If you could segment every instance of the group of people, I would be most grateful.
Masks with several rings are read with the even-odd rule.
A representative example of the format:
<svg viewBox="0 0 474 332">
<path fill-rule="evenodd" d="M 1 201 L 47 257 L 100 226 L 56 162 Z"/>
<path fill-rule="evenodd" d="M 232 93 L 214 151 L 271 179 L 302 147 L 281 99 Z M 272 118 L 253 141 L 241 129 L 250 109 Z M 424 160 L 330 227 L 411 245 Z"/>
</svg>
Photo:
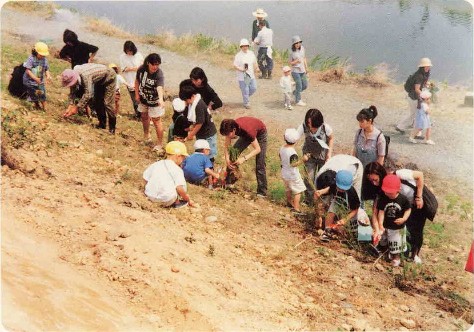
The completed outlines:
<svg viewBox="0 0 474 332">
<path fill-rule="evenodd" d="M 324 229 L 321 239 L 327 242 L 347 224 L 350 231 L 357 235 L 358 227 L 372 227 L 372 240 L 376 243 L 387 241 L 394 266 L 400 265 L 399 253 L 406 251 L 406 231 L 408 227 L 411 256 L 416 263 L 421 263 L 419 252 L 423 242 L 423 229 L 426 218 L 422 212 L 423 172 L 402 169 L 390 174 L 383 166 L 387 153 L 387 138 L 373 123 L 378 113 L 377 108 L 372 105 L 362 110 L 355 116 L 360 125 L 354 136 L 352 155 L 333 155 L 334 132 L 331 126 L 325 122 L 321 111 L 312 107 L 306 112 L 303 122 L 296 128 L 288 128 L 283 135 L 284 143 L 280 149 L 281 174 L 285 187 L 288 207 L 297 215 L 302 214 L 301 200 L 304 195 L 304 204 L 318 208 L 320 202 L 324 201 L 328 207 L 325 219 L 319 218 L 315 221 L 317 226 Z M 132 102 L 135 117 L 142 121 L 145 144 L 153 145 L 150 135 L 150 122 L 154 125 L 157 137 L 154 150 L 166 152 L 166 159 L 151 164 L 143 173 L 146 197 L 164 206 L 176 208 L 195 205 L 187 192 L 186 183 L 212 185 L 214 179 L 223 177 L 221 173 L 215 171 L 214 164 L 218 151 L 218 132 L 211 113 L 222 106 L 222 101 L 209 84 L 205 72 L 199 67 L 193 68 L 188 78 L 180 83 L 178 97 L 171 102 L 174 112 L 168 134 L 168 143 L 164 145 L 162 117 L 165 113 L 164 92 L 164 77 L 159 53 L 150 53 L 144 58 L 132 41 L 125 41 L 120 59 L 121 75 L 119 66 L 112 64 L 108 66 L 91 62 L 99 48 L 80 41 L 74 32 L 66 30 L 63 35 L 65 45 L 60 52 L 60 57 L 70 62 L 72 68 L 64 70 L 61 76 L 63 86 L 70 88 L 70 104 L 63 116 L 67 117 L 93 106 L 99 121 L 98 128 L 109 128 L 110 133 L 115 133 L 120 97 L 120 84 L 126 85 Z M 224 159 L 228 170 L 232 170 L 254 157 L 258 197 L 267 197 L 266 156 L 268 135 L 266 126 L 262 120 L 248 115 L 235 119 L 224 119 L 220 125 L 219 132 L 224 138 Z M 245 107 L 250 108 L 249 98 L 256 90 L 255 71 L 260 70 L 263 78 L 270 79 L 272 75 L 272 32 L 263 9 L 258 9 L 254 14 L 252 42 L 259 46 L 258 56 L 249 50 L 251 44 L 245 38 L 240 41 L 240 51 L 235 57 L 234 64 Z M 290 110 L 293 99 L 299 107 L 306 105 L 301 98 L 301 92 L 307 88 L 307 64 L 301 37 L 295 36 L 292 40 L 292 47 L 288 65 L 283 67 L 283 75 L 280 81 L 284 94 L 284 107 Z M 424 57 L 410 93 L 410 120 L 415 125 L 409 140 L 414 141 L 420 130 L 427 129 L 424 143 L 431 144 L 429 127 L 429 97 L 424 89 L 432 63 Z M 35 104 L 44 106 L 46 98 L 44 79 L 50 79 L 49 66 L 46 57 L 49 53 L 46 44 L 38 42 L 26 64 L 25 81 L 28 88 L 28 95 Z M 374 200 L 371 221 L 362 207 L 367 200 Z M 193 153 L 189 157 L 185 142 L 195 140 Z M 405 131 L 410 125 L 408 118 L 397 126 L 398 131 Z M 296 151 L 295 144 L 303 138 L 301 159 Z M 304 177 L 300 174 L 299 165 L 304 165 Z M 238 157 L 231 158 L 231 146 Z M 253 148 L 249 153 L 243 153 L 249 145 Z"/>
</svg>

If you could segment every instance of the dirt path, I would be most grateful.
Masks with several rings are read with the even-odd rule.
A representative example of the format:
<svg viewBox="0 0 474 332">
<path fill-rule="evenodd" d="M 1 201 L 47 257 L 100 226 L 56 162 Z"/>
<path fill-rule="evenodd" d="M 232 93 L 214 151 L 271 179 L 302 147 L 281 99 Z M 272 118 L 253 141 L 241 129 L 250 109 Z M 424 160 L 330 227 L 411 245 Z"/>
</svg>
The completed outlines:
<svg viewBox="0 0 474 332">
<path fill-rule="evenodd" d="M 448 259 L 435 249 L 424 248 L 427 262 L 420 278 L 434 281 L 428 286 L 412 284 L 410 290 L 403 292 L 393 285 L 393 272 L 382 262 L 375 264 L 354 250 L 343 249 L 339 243 L 321 245 L 285 208 L 266 201 L 257 201 L 245 193 L 210 192 L 203 188 L 191 187 L 192 195 L 199 200 L 200 208 L 171 211 L 158 208 L 142 196 L 141 171 L 155 159 L 152 155 L 143 157 L 140 143 L 141 129 L 112 136 L 64 121 L 50 111 L 46 115 L 34 111 L 26 115 L 27 120 L 38 126 L 38 145 L 10 151 L 19 161 L 15 169 L 2 166 L 2 322 L 8 330 L 207 330 L 400 330 L 446 330 L 467 329 L 468 312 L 450 294 L 461 294 L 472 301 L 472 279 L 461 273 L 467 236 L 457 243 L 443 245 L 437 250 L 448 252 Z M 391 123 L 385 115 L 404 105 L 402 91 L 379 90 L 386 96 L 382 101 L 373 95 L 373 90 L 318 83 L 305 93 L 307 100 L 321 108 L 337 132 L 338 147 L 346 149 L 356 128 L 345 130 L 344 125 L 362 107 L 373 102 L 385 109 L 379 122 L 388 133 Z M 83 39 L 100 46 L 98 61 L 116 62 L 124 41 L 87 33 L 77 17 L 64 11 L 54 20 L 43 20 L 30 15 L 27 25 L 16 26 L 15 22 L 25 22 L 25 14 L 2 9 L 2 43 L 19 41 L 31 43 L 43 38 L 60 47 L 60 36 L 66 27 L 73 29 Z M 264 118 L 271 127 L 295 126 L 301 122 L 306 108 L 289 112 L 281 108 L 277 81 L 258 81 L 259 89 L 250 111 L 239 108 L 240 96 L 233 72 L 200 62 L 225 104 L 224 114 L 231 116 L 251 114 Z M 407 145 L 395 134 L 391 151 L 416 153 L 416 162 L 422 167 L 426 161 L 421 154 L 432 159 L 432 171 L 444 170 L 443 163 L 452 162 L 451 174 L 457 174 L 459 162 L 465 171 L 473 167 L 466 158 L 471 156 L 463 147 L 458 155 L 448 158 L 427 152 L 429 147 Z M 139 45 L 140 52 L 158 51 L 162 56 L 167 85 L 175 88 L 195 64 L 188 59 L 145 45 Z M 440 107 L 460 98 L 464 92 L 454 90 L 441 93 Z M 9 98 L 2 99 L 2 109 L 9 110 L 21 107 Z M 443 111 L 447 114 L 468 114 L 467 110 L 456 105 Z M 470 220 L 456 220 L 458 228 L 469 229 Z M 452 120 L 472 129 L 472 119 Z M 435 147 L 441 151 L 457 151 L 440 144 Z M 121 185 L 128 180 L 134 186 Z"/>
</svg>

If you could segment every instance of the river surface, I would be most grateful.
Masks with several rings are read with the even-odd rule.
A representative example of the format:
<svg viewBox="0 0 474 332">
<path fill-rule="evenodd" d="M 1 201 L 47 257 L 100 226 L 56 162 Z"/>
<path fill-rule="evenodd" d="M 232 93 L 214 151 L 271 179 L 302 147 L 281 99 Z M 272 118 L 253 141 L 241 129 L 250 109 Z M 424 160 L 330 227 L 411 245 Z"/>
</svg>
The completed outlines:
<svg viewBox="0 0 474 332">
<path fill-rule="evenodd" d="M 391 0 L 383 1 L 334 0 L 330 1 L 170 1 L 57 1 L 64 8 L 69 8 L 84 14 L 107 18 L 113 23 L 128 31 L 139 34 L 158 34 L 168 30 L 177 35 L 188 33 L 200 33 L 237 43 L 242 38 L 251 38 L 252 12 L 261 7 L 268 13 L 268 20 L 274 32 L 274 47 L 281 50 L 290 48 L 292 35 L 300 35 L 306 48 L 308 61 L 319 55 L 349 60 L 354 71 L 362 72 L 380 63 L 387 63 L 393 71 L 392 75 L 399 83 L 415 70 L 421 57 L 429 56 L 434 64 L 432 78 L 438 81 L 472 86 L 473 70 L 473 8 L 468 2 L 459 0 Z"/>
</svg>

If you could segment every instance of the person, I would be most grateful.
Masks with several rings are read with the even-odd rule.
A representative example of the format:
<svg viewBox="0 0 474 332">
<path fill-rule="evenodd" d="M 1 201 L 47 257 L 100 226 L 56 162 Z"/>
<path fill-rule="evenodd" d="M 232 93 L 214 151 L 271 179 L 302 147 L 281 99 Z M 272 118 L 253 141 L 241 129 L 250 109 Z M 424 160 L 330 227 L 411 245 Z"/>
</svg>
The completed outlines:
<svg viewBox="0 0 474 332">
<path fill-rule="evenodd" d="M 165 148 L 166 154 L 166 159 L 157 161 L 146 168 L 143 174 L 143 178 L 145 182 L 145 188 L 144 192 L 148 199 L 159 204 L 164 207 L 179 208 L 184 207 L 188 205 L 192 207 L 194 203 L 187 192 L 187 186 L 183 171 L 180 166 L 184 160 L 188 155 L 186 147 L 182 142 L 172 141 L 167 144 Z"/>
<path fill-rule="evenodd" d="M 252 26 L 252 32 L 251 39 L 252 41 L 256 38 L 259 31 L 259 22 L 263 20 L 264 20 L 267 28 L 271 28 L 270 27 L 268 20 L 266 19 L 268 15 L 262 8 L 258 8 L 256 11 L 252 12 L 253 15 L 256 19 L 253 21 Z"/>
<path fill-rule="evenodd" d="M 308 85 L 307 72 L 308 66 L 304 48 L 302 45 L 302 39 L 298 36 L 294 36 L 292 39 L 292 45 L 289 57 L 289 63 L 291 66 L 292 70 L 291 74 L 296 84 L 295 89 L 293 93 L 295 97 L 295 104 L 298 106 L 306 106 L 306 103 L 301 99 L 301 95 L 302 91 L 306 90 Z"/>
<path fill-rule="evenodd" d="M 70 88 L 70 101 L 68 109 L 62 116 L 68 117 L 78 112 L 78 109 L 84 109 L 89 102 L 94 98 L 95 108 L 99 122 L 96 128 L 106 129 L 107 116 L 109 124 L 109 133 L 115 134 L 116 125 L 115 104 L 115 84 L 116 74 L 114 70 L 102 64 L 88 63 L 75 66 L 73 70 L 69 69 L 64 70 L 61 76 L 62 80 L 62 86 Z"/>
<path fill-rule="evenodd" d="M 295 82 L 293 80 L 291 76 L 291 68 L 288 66 L 284 66 L 282 70 L 283 71 L 283 75 L 280 79 L 280 86 L 283 92 L 284 96 L 284 105 L 285 109 L 291 110 L 293 109 L 291 105 L 291 95 L 294 89 Z"/>
<path fill-rule="evenodd" d="M 306 189 L 302 178 L 298 168 L 298 165 L 309 159 L 309 155 L 304 155 L 300 161 L 293 145 L 297 142 L 298 134 L 296 129 L 290 128 L 285 130 L 284 136 L 285 144 L 280 148 L 279 153 L 281 164 L 281 175 L 284 182 L 287 201 L 287 205 L 292 208 L 292 211 L 296 214 L 301 214 L 300 203 L 301 195 Z"/>
<path fill-rule="evenodd" d="M 405 88 L 409 90 L 407 96 L 409 107 L 409 111 L 407 115 L 396 125 L 395 129 L 403 134 L 407 130 L 413 126 L 416 112 L 419 107 L 420 101 L 420 95 L 423 88 L 428 88 L 427 83 L 429 79 L 432 63 L 429 58 L 421 58 L 419 63 L 418 70 L 408 79 L 412 78 L 411 82 L 411 86 Z"/>
<path fill-rule="evenodd" d="M 394 173 L 401 179 L 401 184 L 400 193 L 405 196 L 408 200 L 412 209 L 410 215 L 406 224 L 408 232 L 408 242 L 411 248 L 410 256 L 416 264 L 421 264 L 420 251 L 423 244 L 423 231 L 426 220 L 426 217 L 422 210 L 424 202 L 422 196 L 424 181 L 424 177 L 423 172 L 409 169 L 399 169 Z M 383 166 L 376 162 L 371 162 L 364 169 L 364 178 L 368 178 L 368 183 L 363 182 L 363 186 L 368 185 L 372 186 L 376 189 L 366 190 L 371 192 L 380 193 L 380 188 L 384 178 L 387 176 L 387 172 Z M 371 223 L 373 230 L 373 236 L 375 244 L 380 239 L 381 233 L 378 221 L 377 196 L 375 196 Z"/>
<path fill-rule="evenodd" d="M 257 37 L 252 41 L 259 46 L 258 50 L 257 61 L 261 74 L 260 78 L 271 79 L 272 75 L 273 65 L 273 60 L 272 56 L 273 50 L 272 51 L 273 41 L 273 30 L 267 28 L 265 19 L 258 22 L 260 30 L 257 35 Z"/>
<path fill-rule="evenodd" d="M 354 146 L 352 151 L 352 155 L 358 158 L 362 163 L 364 167 L 369 163 L 375 161 L 383 165 L 386 154 L 386 139 L 382 132 L 374 126 L 374 120 L 378 114 L 377 109 L 373 104 L 369 108 L 365 108 L 360 111 L 356 117 L 359 124 L 360 129 L 357 130 L 354 139 Z"/>
<path fill-rule="evenodd" d="M 164 75 L 160 67 L 161 61 L 160 55 L 156 53 L 150 53 L 144 60 L 143 64 L 138 68 L 135 81 L 135 101 L 139 103 L 138 110 L 141 114 L 141 118 L 143 127 L 145 144 L 149 145 L 153 143 L 150 137 L 150 118 L 155 128 L 157 137 L 157 143 L 152 150 L 158 151 L 162 151 L 163 133 L 162 117 L 165 113 L 164 103 L 163 99 Z"/>
<path fill-rule="evenodd" d="M 141 119 L 141 115 L 138 109 L 138 104 L 135 98 L 135 81 L 138 68 L 140 67 L 144 60 L 143 56 L 138 50 L 136 46 L 133 42 L 134 41 L 126 40 L 123 46 L 123 52 L 120 56 L 120 66 L 122 69 L 123 76 L 128 84 L 127 88 L 132 102 L 136 118 L 139 120 Z"/>
<path fill-rule="evenodd" d="M 71 67 L 73 70 L 75 66 L 93 62 L 95 56 L 99 48 L 97 46 L 86 43 L 78 40 L 78 37 L 76 33 L 68 29 L 66 29 L 63 34 L 63 41 L 66 45 L 61 49 L 59 53 L 59 57 L 71 63 Z"/>
<path fill-rule="evenodd" d="M 185 102 L 186 108 L 187 119 L 190 125 L 188 128 L 188 133 L 184 140 L 202 139 L 206 140 L 210 146 L 210 152 L 209 157 L 213 162 L 217 154 L 217 130 L 212 117 L 205 103 L 192 85 L 187 85 L 184 81 L 180 83 L 179 98 Z"/>
<path fill-rule="evenodd" d="M 250 97 L 255 93 L 257 88 L 257 84 L 255 78 L 255 71 L 257 68 L 257 61 L 254 53 L 249 51 L 249 43 L 247 39 L 240 39 L 240 50 L 235 56 L 233 64 L 234 67 L 237 71 L 237 78 L 242 95 L 243 100 L 243 104 L 246 109 L 250 109 Z"/>
<path fill-rule="evenodd" d="M 222 107 L 222 101 L 212 87 L 208 84 L 208 79 L 203 69 L 199 67 L 196 67 L 191 70 L 190 77 L 192 83 L 197 93 L 199 93 L 210 111 L 214 111 L 221 107 Z"/>
<path fill-rule="evenodd" d="M 220 126 L 220 134 L 225 136 L 224 149 L 226 163 L 228 168 L 233 169 L 237 166 L 242 164 L 255 156 L 256 158 L 256 165 L 255 169 L 257 182 L 257 197 L 264 198 L 267 196 L 266 158 L 267 140 L 267 130 L 265 124 L 259 119 L 252 117 L 242 117 L 234 119 L 223 119 Z M 229 148 L 231 144 L 231 140 L 237 137 L 239 138 L 232 147 L 238 151 L 239 158 L 232 163 L 230 159 Z M 252 151 L 244 156 L 240 156 L 249 145 L 253 147 Z"/>
<path fill-rule="evenodd" d="M 304 122 L 297 128 L 298 136 L 299 134 L 298 140 L 304 135 L 305 140 L 302 149 L 303 154 L 310 154 L 309 160 L 305 162 L 305 174 L 304 179 L 306 187 L 305 202 L 311 207 L 313 204 L 315 176 L 318 170 L 323 166 L 325 162 L 331 158 L 334 143 L 333 130 L 331 126 L 325 123 L 322 113 L 317 109 L 310 109 L 306 112 Z"/>
<path fill-rule="evenodd" d="M 352 234 L 357 234 L 358 222 L 357 218 L 360 206 L 360 200 L 354 187 L 353 186 L 353 178 L 352 173 L 348 170 L 341 170 L 336 173 L 335 180 L 335 184 L 331 184 L 331 185 L 314 193 L 318 197 L 325 195 L 330 194 L 330 203 L 325 220 L 325 230 L 321 237 L 321 241 L 329 241 L 333 231 L 339 232 L 342 226 L 349 222 L 350 230 Z"/>
<path fill-rule="evenodd" d="M 202 139 L 195 140 L 194 146 L 195 152 L 184 160 L 182 164 L 182 167 L 186 181 L 193 184 L 200 185 L 212 186 L 213 178 L 218 179 L 221 175 L 213 170 L 213 163 L 209 157 L 210 151 L 210 145 L 206 140 Z"/>
<path fill-rule="evenodd" d="M 187 131 L 190 125 L 187 119 L 187 115 L 185 111 L 186 105 L 184 101 L 179 98 L 175 98 L 172 102 L 173 113 L 172 118 L 172 122 L 169 127 L 168 132 L 168 142 L 176 140 L 183 142 L 187 136 L 188 132 Z"/>
<path fill-rule="evenodd" d="M 115 113 L 116 117 L 120 117 L 119 113 L 120 109 L 120 101 L 121 97 L 120 88 L 123 83 L 128 89 L 128 85 L 126 81 L 123 76 L 119 74 L 119 69 L 117 65 L 113 63 L 111 63 L 108 67 L 114 70 L 116 74 L 115 91 Z"/>
<path fill-rule="evenodd" d="M 425 131 L 425 137 L 422 143 L 432 145 L 436 144 L 431 139 L 431 130 L 430 107 L 430 103 L 432 94 L 427 90 L 423 90 L 420 95 L 422 101 L 419 108 L 417 109 L 414 128 L 410 134 L 409 141 L 413 143 L 417 143 L 415 136 L 420 132 Z"/>
<path fill-rule="evenodd" d="M 46 58 L 49 54 L 48 46 L 42 42 L 37 42 L 32 50 L 31 55 L 24 63 L 25 71 L 22 79 L 23 83 L 27 90 L 27 100 L 32 102 L 35 104 L 35 108 L 45 110 L 46 96 L 45 84 L 47 79 L 50 83 L 52 81 L 47 58 Z"/>
<path fill-rule="evenodd" d="M 411 212 L 411 206 L 406 197 L 400 193 L 401 182 L 398 176 L 394 174 L 389 174 L 382 180 L 382 192 L 377 201 L 378 217 L 378 229 L 386 236 L 388 243 L 392 266 L 396 267 L 400 265 L 400 253 L 406 251 L 406 229 L 405 225 Z"/>
</svg>

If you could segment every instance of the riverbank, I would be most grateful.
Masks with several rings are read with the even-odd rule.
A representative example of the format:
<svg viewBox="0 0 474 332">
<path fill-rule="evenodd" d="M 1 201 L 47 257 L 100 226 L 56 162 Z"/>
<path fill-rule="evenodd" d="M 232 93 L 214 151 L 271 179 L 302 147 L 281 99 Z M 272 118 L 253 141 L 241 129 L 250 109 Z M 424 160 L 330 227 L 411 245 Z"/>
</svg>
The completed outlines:
<svg viewBox="0 0 474 332">
<path fill-rule="evenodd" d="M 460 145 L 459 132 L 472 132 L 472 110 L 461 106 L 465 90 L 448 87 L 440 92 L 440 102 L 436 106 L 435 147 L 409 145 L 407 138 L 393 132 L 394 118 L 404 115 L 405 107 L 403 87 L 399 86 L 378 89 L 310 80 L 310 89 L 303 94 L 308 104 L 321 109 L 336 133 L 336 153 L 348 152 L 357 126 L 355 115 L 363 107 L 374 104 L 381 110 L 378 125 L 393 138 L 389 149 L 401 161 L 414 162 L 426 173 L 430 185 L 440 197 L 440 214 L 435 223 L 427 225 L 423 264 L 420 268 L 407 262 L 403 268 L 393 270 L 386 264 L 340 243 L 321 244 L 303 222 L 292 217 L 284 206 L 269 200 L 257 200 L 252 194 L 253 170 L 247 165 L 244 186 L 235 194 L 190 186 L 190 193 L 201 207 L 177 212 L 158 208 L 142 196 L 141 171 L 157 157 L 141 144 L 141 125 L 124 116 L 119 120 L 117 134 L 113 136 L 94 130 L 86 123 L 65 121 L 61 118 L 67 91 L 57 86 L 49 87 L 51 103 L 46 113 L 32 111 L 29 105 L 15 100 L 2 91 L 2 117 L 15 114 L 19 122 L 9 121 L 22 130 L 27 140 L 22 147 L 14 148 L 3 139 L 2 151 L 8 151 L 14 163 L 2 167 L 2 270 L 2 322 L 7 329 L 160 330 L 178 329 L 189 330 L 309 330 L 358 329 L 395 330 L 403 327 L 416 330 L 465 330 L 472 321 L 472 278 L 462 271 L 471 238 L 469 232 L 458 231 L 471 229 L 472 207 L 464 174 L 472 174 L 472 154 L 465 153 L 472 136 Z M 269 175 L 277 190 L 279 166 L 276 155 L 284 128 L 300 124 L 307 109 L 283 110 L 277 81 L 261 80 L 250 111 L 241 107 L 240 95 L 231 66 L 220 67 L 195 57 L 183 57 L 155 46 L 139 43 L 141 53 L 158 52 L 162 55 L 167 88 L 172 94 L 194 65 L 202 66 L 225 104 L 215 119 L 219 123 L 222 118 L 251 115 L 263 118 L 270 130 Z M 11 65 L 22 49 L 27 56 L 30 46 L 38 39 L 47 39 L 56 51 L 61 45 L 61 33 L 66 27 L 76 31 L 81 39 L 101 47 L 96 60 L 104 63 L 117 62 L 124 40 L 89 32 L 80 16 L 59 17 L 49 20 L 12 11 L 4 7 L 2 11 L 2 80 L 7 79 L 6 59 Z M 68 65 L 56 59 L 51 59 L 56 77 Z M 465 184 L 452 189 L 453 182 Z M 460 151 L 462 155 L 452 155 L 452 151 Z"/>
</svg>

